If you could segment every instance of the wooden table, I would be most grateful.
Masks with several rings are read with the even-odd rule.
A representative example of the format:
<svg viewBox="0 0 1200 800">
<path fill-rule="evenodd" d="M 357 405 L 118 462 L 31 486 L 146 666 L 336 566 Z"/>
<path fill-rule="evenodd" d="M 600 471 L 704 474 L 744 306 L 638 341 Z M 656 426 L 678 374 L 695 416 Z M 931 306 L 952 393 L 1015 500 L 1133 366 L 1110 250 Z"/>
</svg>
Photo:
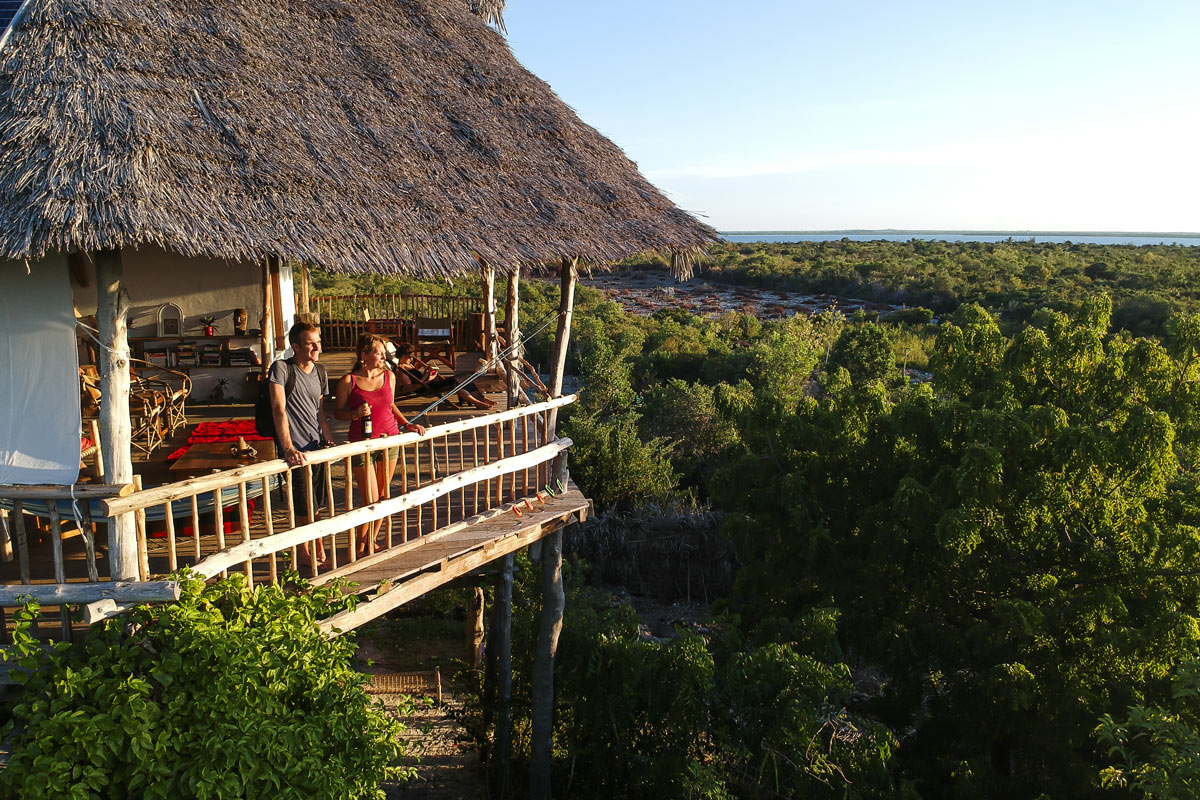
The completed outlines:
<svg viewBox="0 0 1200 800">
<path fill-rule="evenodd" d="M 169 468 L 171 472 L 183 477 L 192 477 L 209 473 L 213 471 L 224 470 L 275 459 L 276 455 L 274 442 L 270 440 L 248 442 L 247 444 L 257 450 L 257 454 L 250 459 L 239 458 L 232 455 L 230 449 L 237 442 L 216 442 L 192 444 L 184 455 L 177 459 Z"/>
</svg>

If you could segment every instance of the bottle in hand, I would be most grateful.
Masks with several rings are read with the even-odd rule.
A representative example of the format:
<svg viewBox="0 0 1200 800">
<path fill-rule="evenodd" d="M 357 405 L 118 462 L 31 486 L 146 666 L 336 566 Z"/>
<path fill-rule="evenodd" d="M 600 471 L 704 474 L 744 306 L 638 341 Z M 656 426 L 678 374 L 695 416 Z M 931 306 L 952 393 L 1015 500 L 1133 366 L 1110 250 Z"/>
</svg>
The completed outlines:
<svg viewBox="0 0 1200 800">
<path fill-rule="evenodd" d="M 368 439 L 373 438 L 373 426 L 370 408 L 368 407 L 365 414 L 362 419 L 362 430 L 364 439 Z"/>
</svg>

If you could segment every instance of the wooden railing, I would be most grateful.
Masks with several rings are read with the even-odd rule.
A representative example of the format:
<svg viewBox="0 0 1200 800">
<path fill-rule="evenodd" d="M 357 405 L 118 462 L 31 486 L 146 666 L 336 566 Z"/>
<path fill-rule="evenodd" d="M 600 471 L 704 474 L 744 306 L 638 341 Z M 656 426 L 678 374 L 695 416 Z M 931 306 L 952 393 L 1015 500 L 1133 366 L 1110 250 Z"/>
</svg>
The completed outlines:
<svg viewBox="0 0 1200 800">
<path fill-rule="evenodd" d="M 310 310 L 320 314 L 322 338 L 325 349 L 349 349 L 355 346 L 358 336 L 366 330 L 364 311 L 373 319 L 397 319 L 436 318 L 465 319 L 470 313 L 483 313 L 483 301 L 479 298 L 459 296 L 390 294 L 366 294 L 362 295 L 316 296 L 310 298 Z"/>
<path fill-rule="evenodd" d="M 388 550 L 492 508 L 532 497 L 551 482 L 551 462 L 570 446 L 570 439 L 554 439 L 550 426 L 553 411 L 576 400 L 574 395 L 507 411 L 464 419 L 415 433 L 341 445 L 309 453 L 307 465 L 292 469 L 281 458 L 139 491 L 109 487 L 82 498 L 82 528 L 86 528 L 88 582 L 66 583 L 61 547 L 63 501 L 69 490 L 44 487 L 9 503 L 17 529 L 16 544 L 21 564 L 21 584 L 0 587 L 0 606 L 16 604 L 18 595 L 31 594 L 47 601 L 88 604 L 84 620 L 98 619 L 119 604 L 178 598 L 178 584 L 151 578 L 185 566 L 206 577 L 242 571 L 250 584 L 278 581 L 285 567 L 297 566 L 298 547 L 307 544 L 313 551 L 320 539 L 333 571 L 357 561 L 354 529 L 382 519 L 381 543 L 370 537 L 366 557 L 376 558 Z M 98 570 L 93 539 L 98 522 L 130 512 L 135 515 L 140 583 L 106 582 Z M 47 508 L 54 554 L 54 584 L 39 584 L 29 573 L 29 545 L 24 534 L 23 517 L 35 502 Z M 400 450 L 396 475 L 382 498 L 367 503 L 354 484 L 352 460 L 367 453 L 376 461 L 391 447 Z M 292 489 L 297 481 L 305 481 L 307 508 L 296 509 Z M 323 487 L 313 485 L 320 464 L 325 464 Z M 319 575 L 315 563 L 302 570 L 307 578 Z"/>
</svg>

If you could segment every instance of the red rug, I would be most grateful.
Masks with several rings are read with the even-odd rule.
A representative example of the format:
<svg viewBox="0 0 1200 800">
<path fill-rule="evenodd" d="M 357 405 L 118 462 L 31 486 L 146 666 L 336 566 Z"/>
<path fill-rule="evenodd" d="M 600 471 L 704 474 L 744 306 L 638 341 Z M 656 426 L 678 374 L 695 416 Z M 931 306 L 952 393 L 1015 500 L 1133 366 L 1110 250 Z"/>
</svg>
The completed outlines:
<svg viewBox="0 0 1200 800">
<path fill-rule="evenodd" d="M 240 436 L 249 442 L 269 440 L 269 437 L 260 436 L 255 430 L 255 424 L 253 419 L 243 419 L 221 422 L 200 422 L 189 436 L 187 445 L 178 449 L 167 456 L 168 461 L 177 459 L 186 453 L 190 445 L 199 443 L 220 442 L 236 442 Z"/>
</svg>

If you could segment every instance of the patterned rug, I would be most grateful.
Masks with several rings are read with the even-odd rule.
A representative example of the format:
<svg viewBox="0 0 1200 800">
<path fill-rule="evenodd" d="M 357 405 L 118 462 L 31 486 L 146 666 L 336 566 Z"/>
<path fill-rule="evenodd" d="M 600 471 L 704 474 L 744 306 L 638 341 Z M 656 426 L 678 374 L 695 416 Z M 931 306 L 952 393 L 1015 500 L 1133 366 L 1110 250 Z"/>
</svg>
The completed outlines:
<svg viewBox="0 0 1200 800">
<path fill-rule="evenodd" d="M 255 429 L 254 419 L 241 419 L 218 422 L 203 422 L 198 424 L 190 435 L 186 444 L 167 456 L 167 461 L 173 461 L 184 455 L 192 444 L 216 442 L 236 442 L 240 436 L 248 442 L 269 440 L 269 437 L 259 435 Z"/>
</svg>

